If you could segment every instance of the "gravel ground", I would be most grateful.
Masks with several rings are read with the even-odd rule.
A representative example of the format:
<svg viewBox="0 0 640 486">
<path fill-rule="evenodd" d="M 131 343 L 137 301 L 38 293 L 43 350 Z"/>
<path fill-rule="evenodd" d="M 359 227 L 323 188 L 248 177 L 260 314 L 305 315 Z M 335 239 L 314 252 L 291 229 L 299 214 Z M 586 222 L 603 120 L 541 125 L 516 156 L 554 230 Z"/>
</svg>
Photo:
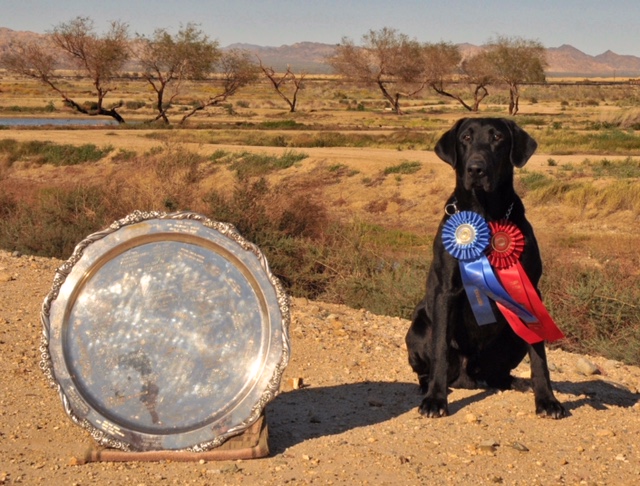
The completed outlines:
<svg viewBox="0 0 640 486">
<path fill-rule="evenodd" d="M 527 363 L 516 369 L 516 389 L 504 392 L 485 390 L 453 390 L 450 396 L 450 417 L 426 420 L 417 413 L 420 396 L 416 381 L 407 363 L 403 340 L 409 322 L 335 305 L 293 299 L 291 324 L 292 356 L 284 377 L 282 393 L 267 407 L 270 453 L 268 458 L 239 461 L 92 463 L 79 465 L 76 459 L 95 444 L 85 431 L 68 420 L 56 392 L 49 387 L 39 367 L 40 307 L 61 261 L 0 253 L 0 484 L 113 485 L 336 484 L 537 484 L 640 485 L 640 369 L 595 356 L 580 356 L 555 349 L 548 352 L 555 392 L 571 415 L 559 421 L 535 417 Z M 305 386 L 293 390 L 288 384 L 301 377 Z"/>
</svg>

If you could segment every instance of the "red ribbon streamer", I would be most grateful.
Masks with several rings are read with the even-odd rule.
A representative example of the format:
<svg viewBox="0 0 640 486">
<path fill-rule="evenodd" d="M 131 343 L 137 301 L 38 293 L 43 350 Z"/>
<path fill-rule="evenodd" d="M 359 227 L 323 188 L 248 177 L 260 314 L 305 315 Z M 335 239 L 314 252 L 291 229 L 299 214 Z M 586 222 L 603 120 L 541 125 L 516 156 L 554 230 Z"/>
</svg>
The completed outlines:
<svg viewBox="0 0 640 486">
<path fill-rule="evenodd" d="M 544 340 L 551 342 L 562 338 L 565 336 L 555 323 L 542 302 L 535 288 L 526 274 L 519 261 L 521 255 L 524 248 L 524 237 L 518 227 L 506 220 L 495 222 L 489 222 L 492 235 L 490 246 L 490 252 L 487 256 L 506 291 L 518 302 L 537 318 L 537 322 L 524 324 L 516 314 L 498 303 L 498 307 L 516 333 L 527 342 L 532 344 Z"/>
</svg>

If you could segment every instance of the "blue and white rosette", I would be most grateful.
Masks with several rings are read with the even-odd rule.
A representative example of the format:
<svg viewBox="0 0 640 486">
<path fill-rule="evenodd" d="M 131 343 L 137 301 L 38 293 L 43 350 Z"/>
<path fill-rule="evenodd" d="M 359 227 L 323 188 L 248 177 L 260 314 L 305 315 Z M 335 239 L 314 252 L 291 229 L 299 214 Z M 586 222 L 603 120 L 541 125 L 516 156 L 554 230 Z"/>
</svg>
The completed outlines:
<svg viewBox="0 0 640 486">
<path fill-rule="evenodd" d="M 462 281 L 474 314 L 479 325 L 483 325 L 496 322 L 496 318 L 491 308 L 490 299 L 500 303 L 513 312 L 525 322 L 536 322 L 536 318 L 525 308 L 513 299 L 505 290 L 495 275 L 485 253 L 490 241 L 490 230 L 488 224 L 479 214 L 469 211 L 462 211 L 452 215 L 444 224 L 442 235 L 444 247 L 453 257 L 459 260 Z"/>
</svg>

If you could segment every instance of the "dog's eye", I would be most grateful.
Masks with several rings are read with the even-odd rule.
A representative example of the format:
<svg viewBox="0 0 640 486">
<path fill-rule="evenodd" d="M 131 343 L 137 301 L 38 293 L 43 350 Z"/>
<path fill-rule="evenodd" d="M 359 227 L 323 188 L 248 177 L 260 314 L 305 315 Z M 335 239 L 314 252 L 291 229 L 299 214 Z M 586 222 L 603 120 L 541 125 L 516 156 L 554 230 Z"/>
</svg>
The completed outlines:
<svg viewBox="0 0 640 486">
<path fill-rule="evenodd" d="M 470 142 L 472 138 L 470 134 L 468 133 L 466 133 L 462 135 L 462 141 L 466 142 Z"/>
<path fill-rule="evenodd" d="M 494 133 L 493 136 L 493 140 L 497 142 L 497 141 L 501 141 L 503 139 L 503 135 L 500 133 Z"/>
</svg>

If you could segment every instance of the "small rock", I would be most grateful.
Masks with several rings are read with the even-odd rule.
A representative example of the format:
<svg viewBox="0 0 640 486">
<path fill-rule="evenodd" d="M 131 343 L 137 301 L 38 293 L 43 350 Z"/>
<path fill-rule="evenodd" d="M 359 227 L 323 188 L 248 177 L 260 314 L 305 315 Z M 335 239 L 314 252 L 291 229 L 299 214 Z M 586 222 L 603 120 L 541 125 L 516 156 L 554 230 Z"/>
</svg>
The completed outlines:
<svg viewBox="0 0 640 486">
<path fill-rule="evenodd" d="M 221 468 L 220 470 L 222 474 L 234 474 L 239 473 L 243 470 L 235 463 L 228 466 Z"/>
<path fill-rule="evenodd" d="M 467 413 L 465 416 L 465 421 L 468 423 L 476 423 L 479 421 L 476 415 L 472 413 Z"/>
<path fill-rule="evenodd" d="M 512 448 L 521 452 L 528 452 L 529 450 L 526 446 L 519 442 L 516 441 L 509 445 L 512 447 Z"/>
<path fill-rule="evenodd" d="M 599 368 L 592 362 L 581 356 L 576 363 L 576 367 L 577 371 L 583 374 L 588 376 L 592 375 L 599 374 Z"/>
<path fill-rule="evenodd" d="M 10 274 L 7 272 L 0 272 L 0 282 L 8 282 L 14 280 L 14 277 Z"/>
<path fill-rule="evenodd" d="M 22 254 L 18 251 L 13 251 L 11 254 L 12 257 L 18 258 L 22 256 Z"/>
<path fill-rule="evenodd" d="M 608 369 L 617 369 L 623 366 L 623 365 L 624 364 L 619 361 L 611 359 L 609 359 L 604 363 L 604 367 Z"/>
<path fill-rule="evenodd" d="M 491 440 L 486 440 L 480 443 L 477 448 L 482 451 L 487 452 L 495 452 L 496 448 L 499 444 L 493 440 L 489 439 Z"/>
</svg>

